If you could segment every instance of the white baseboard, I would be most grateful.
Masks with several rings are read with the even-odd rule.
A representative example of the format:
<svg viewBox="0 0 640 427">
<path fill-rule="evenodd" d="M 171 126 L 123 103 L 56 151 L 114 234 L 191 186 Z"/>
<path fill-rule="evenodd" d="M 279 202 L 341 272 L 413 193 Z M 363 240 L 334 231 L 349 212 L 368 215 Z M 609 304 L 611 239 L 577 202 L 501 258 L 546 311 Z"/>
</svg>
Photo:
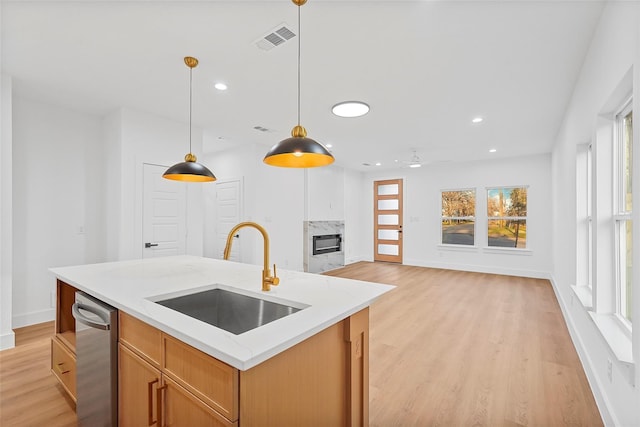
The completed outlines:
<svg viewBox="0 0 640 427">
<path fill-rule="evenodd" d="M 602 391 L 604 390 L 595 374 L 592 361 L 587 351 L 581 336 L 576 329 L 572 318 L 569 314 L 565 300 L 561 296 L 555 279 L 551 273 L 549 278 L 557 300 L 561 309 L 567 328 L 584 370 L 602 419 L 605 426 L 616 426 L 620 425 L 613 413 L 609 408 L 608 400 Z"/>
<path fill-rule="evenodd" d="M 18 315 L 13 316 L 12 321 L 12 325 L 13 329 L 23 327 L 45 322 L 55 320 L 55 309 L 53 308 L 44 310 Z"/>
<path fill-rule="evenodd" d="M 362 261 L 366 261 L 365 257 L 361 256 L 357 256 L 359 257 L 355 257 L 345 258 L 345 265 L 347 265 L 355 263 Z"/>
<path fill-rule="evenodd" d="M 405 259 L 403 264 L 408 265 L 432 268 L 436 268 L 452 270 L 473 272 L 523 277 L 543 279 L 549 279 L 549 272 L 532 270 L 513 269 L 491 266 L 487 266 L 466 264 L 439 262 L 427 262 L 417 259 Z"/>
<path fill-rule="evenodd" d="M 10 332 L 6 334 L 0 335 L 0 351 L 2 350 L 9 349 L 15 347 L 15 335 L 13 331 Z"/>
</svg>

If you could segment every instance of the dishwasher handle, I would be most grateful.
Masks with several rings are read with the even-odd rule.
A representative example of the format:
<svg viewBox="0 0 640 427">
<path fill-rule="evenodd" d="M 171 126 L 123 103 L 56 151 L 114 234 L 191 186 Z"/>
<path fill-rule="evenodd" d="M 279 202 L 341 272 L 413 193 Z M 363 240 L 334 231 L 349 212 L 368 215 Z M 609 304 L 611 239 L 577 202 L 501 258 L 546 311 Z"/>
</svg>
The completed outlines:
<svg viewBox="0 0 640 427">
<path fill-rule="evenodd" d="M 72 304 L 72 313 L 74 318 L 79 322 L 87 326 L 98 329 L 103 330 L 110 330 L 110 324 L 106 322 L 99 322 L 88 318 L 81 313 L 80 309 L 87 311 L 94 314 L 99 317 L 101 317 L 99 313 L 94 310 L 89 306 L 83 304 L 77 303 Z"/>
</svg>

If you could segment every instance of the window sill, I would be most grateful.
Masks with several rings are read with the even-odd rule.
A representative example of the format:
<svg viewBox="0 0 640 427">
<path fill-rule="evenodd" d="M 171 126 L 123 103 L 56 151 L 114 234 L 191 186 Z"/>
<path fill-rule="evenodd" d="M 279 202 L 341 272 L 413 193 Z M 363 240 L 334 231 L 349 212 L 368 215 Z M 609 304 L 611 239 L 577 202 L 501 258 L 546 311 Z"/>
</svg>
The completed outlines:
<svg viewBox="0 0 640 427">
<path fill-rule="evenodd" d="M 593 310 L 593 301 L 592 292 L 590 288 L 586 286 L 581 286 L 574 285 L 570 286 L 574 293 L 574 294 L 578 299 L 586 310 L 591 311 Z"/>
<path fill-rule="evenodd" d="M 533 251 L 526 249 L 509 248 L 491 247 L 482 247 L 483 252 L 488 253 L 500 254 L 519 255 L 529 256 L 533 255 Z"/>
<path fill-rule="evenodd" d="M 632 351 L 632 342 L 620 321 L 612 314 L 603 314 L 590 311 L 589 314 L 617 360 L 622 371 L 631 385 L 635 387 L 635 370 Z"/>
<path fill-rule="evenodd" d="M 478 252 L 478 246 L 466 245 L 442 244 L 439 244 L 438 247 L 439 250 L 455 251 L 462 252 Z"/>
</svg>

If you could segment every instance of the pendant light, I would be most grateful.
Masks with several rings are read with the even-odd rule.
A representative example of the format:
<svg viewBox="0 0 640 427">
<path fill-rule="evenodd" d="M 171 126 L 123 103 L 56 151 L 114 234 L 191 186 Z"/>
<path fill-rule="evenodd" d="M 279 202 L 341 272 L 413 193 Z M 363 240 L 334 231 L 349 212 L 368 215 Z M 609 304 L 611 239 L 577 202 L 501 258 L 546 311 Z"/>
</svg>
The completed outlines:
<svg viewBox="0 0 640 427">
<path fill-rule="evenodd" d="M 166 179 L 189 182 L 210 182 L 217 179 L 208 168 L 197 162 L 196 156 L 191 152 L 192 114 L 192 71 L 198 64 L 198 59 L 191 57 L 185 57 L 184 61 L 189 69 L 189 74 L 190 80 L 189 85 L 190 89 L 189 96 L 189 153 L 185 156 L 184 161 L 176 164 L 167 169 L 163 175 Z"/>
<path fill-rule="evenodd" d="M 298 123 L 291 132 L 291 137 L 283 140 L 272 147 L 263 160 L 267 164 L 273 166 L 296 168 L 308 168 L 328 165 L 334 162 L 334 158 L 324 145 L 312 139 L 307 137 L 306 129 L 300 125 L 300 42 L 301 38 L 300 17 L 300 7 L 305 4 L 307 0 L 292 0 L 293 3 L 298 6 L 298 56 L 297 68 L 298 74 L 297 101 Z"/>
</svg>

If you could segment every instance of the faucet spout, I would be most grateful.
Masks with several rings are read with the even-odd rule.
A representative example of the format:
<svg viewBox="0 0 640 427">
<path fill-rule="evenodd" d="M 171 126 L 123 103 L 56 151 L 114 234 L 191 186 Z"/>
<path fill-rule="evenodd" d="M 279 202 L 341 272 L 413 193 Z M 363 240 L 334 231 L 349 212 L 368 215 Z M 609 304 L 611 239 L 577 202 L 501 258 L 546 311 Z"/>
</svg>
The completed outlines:
<svg viewBox="0 0 640 427">
<path fill-rule="evenodd" d="M 272 277 L 269 267 L 269 238 L 266 229 L 260 225 L 254 222 L 242 222 L 232 228 L 227 237 L 224 253 L 224 260 L 228 260 L 230 255 L 233 239 L 239 229 L 246 227 L 251 227 L 257 229 L 262 234 L 264 243 L 264 265 L 262 275 L 262 291 L 270 291 L 270 286 L 273 285 L 275 286 L 279 284 L 279 279 L 276 274 L 276 267 L 274 263 L 274 271 Z"/>
</svg>

